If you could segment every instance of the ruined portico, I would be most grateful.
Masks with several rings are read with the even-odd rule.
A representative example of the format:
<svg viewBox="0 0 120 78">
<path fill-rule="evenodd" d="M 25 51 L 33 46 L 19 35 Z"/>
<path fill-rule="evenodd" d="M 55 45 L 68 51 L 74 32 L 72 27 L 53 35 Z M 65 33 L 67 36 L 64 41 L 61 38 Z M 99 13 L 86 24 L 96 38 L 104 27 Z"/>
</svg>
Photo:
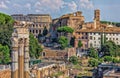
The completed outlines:
<svg viewBox="0 0 120 78">
<path fill-rule="evenodd" d="M 25 22 L 21 21 L 23 22 L 17 21 L 14 23 L 14 33 L 13 31 L 11 39 L 12 43 L 12 45 L 11 49 L 12 47 L 12 53 L 11 51 L 12 55 L 12 59 L 11 72 L 11 78 L 29 78 L 29 34 L 28 25 L 31 23 Z"/>
</svg>

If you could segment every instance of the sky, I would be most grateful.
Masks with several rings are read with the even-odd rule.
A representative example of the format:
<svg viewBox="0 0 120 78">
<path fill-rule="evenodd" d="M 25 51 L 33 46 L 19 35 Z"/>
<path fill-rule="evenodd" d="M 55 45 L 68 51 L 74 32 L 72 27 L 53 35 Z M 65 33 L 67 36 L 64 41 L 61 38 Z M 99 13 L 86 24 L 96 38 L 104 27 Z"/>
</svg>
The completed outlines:
<svg viewBox="0 0 120 78">
<path fill-rule="evenodd" d="M 13 14 L 50 14 L 52 18 L 58 18 L 64 14 L 70 13 L 78 11 L 82 11 L 83 15 L 84 17 L 85 15 L 85 21 L 88 22 L 89 20 L 89 22 L 93 21 L 94 15 L 94 10 L 96 9 L 100 9 L 101 13 L 101 20 L 104 20 L 116 22 L 120 22 L 120 0 L 0 0 L 0 12 L 5 13 L 10 15 Z"/>
</svg>

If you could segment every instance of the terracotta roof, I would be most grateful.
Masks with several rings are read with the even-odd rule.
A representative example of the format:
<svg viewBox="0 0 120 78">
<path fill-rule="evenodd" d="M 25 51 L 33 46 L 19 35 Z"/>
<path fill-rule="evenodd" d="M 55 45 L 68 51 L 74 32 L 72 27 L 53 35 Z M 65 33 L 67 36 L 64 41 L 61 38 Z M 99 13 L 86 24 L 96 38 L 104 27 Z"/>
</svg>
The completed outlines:
<svg viewBox="0 0 120 78">
<path fill-rule="evenodd" d="M 105 28 L 101 27 L 103 28 L 93 29 L 82 29 L 75 32 L 99 32 L 102 33 L 100 32 L 111 33 L 120 33 L 120 27 L 107 27 Z"/>
</svg>

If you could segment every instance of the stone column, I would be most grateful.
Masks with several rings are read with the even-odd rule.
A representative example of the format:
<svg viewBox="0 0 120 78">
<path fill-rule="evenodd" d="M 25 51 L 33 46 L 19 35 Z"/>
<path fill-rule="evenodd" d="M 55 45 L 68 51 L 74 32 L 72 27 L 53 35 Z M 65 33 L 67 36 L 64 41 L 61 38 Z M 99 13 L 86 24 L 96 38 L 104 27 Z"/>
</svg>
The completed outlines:
<svg viewBox="0 0 120 78">
<path fill-rule="evenodd" d="M 18 78 L 18 43 L 16 38 L 14 36 L 12 39 L 11 37 L 12 45 L 12 52 L 11 56 L 12 54 L 12 58 L 11 61 L 12 59 L 11 72 L 11 78 Z"/>
<path fill-rule="evenodd" d="M 24 46 L 23 41 L 25 41 L 21 38 L 19 41 L 19 50 L 17 51 L 19 51 L 18 55 L 19 65 L 18 64 L 19 68 L 19 78 L 24 78 Z"/>
<path fill-rule="evenodd" d="M 18 78 L 18 53 L 17 49 L 19 49 L 17 47 L 13 47 L 12 50 L 12 65 L 11 69 L 12 73 L 11 74 L 11 78 Z"/>
<path fill-rule="evenodd" d="M 25 42 L 24 50 L 25 48 L 24 57 L 24 78 L 29 78 L 29 38 L 27 39 L 26 37 Z"/>
<path fill-rule="evenodd" d="M 40 75 L 40 70 L 37 70 L 37 78 L 41 78 Z"/>
</svg>

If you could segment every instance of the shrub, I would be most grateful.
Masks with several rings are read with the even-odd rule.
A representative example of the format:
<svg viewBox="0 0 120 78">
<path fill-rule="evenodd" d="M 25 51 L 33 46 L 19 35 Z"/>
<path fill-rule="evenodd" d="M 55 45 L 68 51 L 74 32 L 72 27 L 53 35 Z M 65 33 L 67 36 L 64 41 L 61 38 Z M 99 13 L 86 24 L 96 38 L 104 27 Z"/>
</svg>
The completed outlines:
<svg viewBox="0 0 120 78">
<path fill-rule="evenodd" d="M 112 61 L 112 57 L 110 56 L 104 56 L 104 61 L 107 62 L 111 62 Z"/>
<path fill-rule="evenodd" d="M 98 59 L 92 58 L 89 60 L 89 65 L 93 67 L 94 67 L 98 66 L 99 62 Z"/>
<path fill-rule="evenodd" d="M 78 58 L 75 56 L 71 56 L 69 60 L 69 61 L 75 65 L 78 64 Z"/>
</svg>

